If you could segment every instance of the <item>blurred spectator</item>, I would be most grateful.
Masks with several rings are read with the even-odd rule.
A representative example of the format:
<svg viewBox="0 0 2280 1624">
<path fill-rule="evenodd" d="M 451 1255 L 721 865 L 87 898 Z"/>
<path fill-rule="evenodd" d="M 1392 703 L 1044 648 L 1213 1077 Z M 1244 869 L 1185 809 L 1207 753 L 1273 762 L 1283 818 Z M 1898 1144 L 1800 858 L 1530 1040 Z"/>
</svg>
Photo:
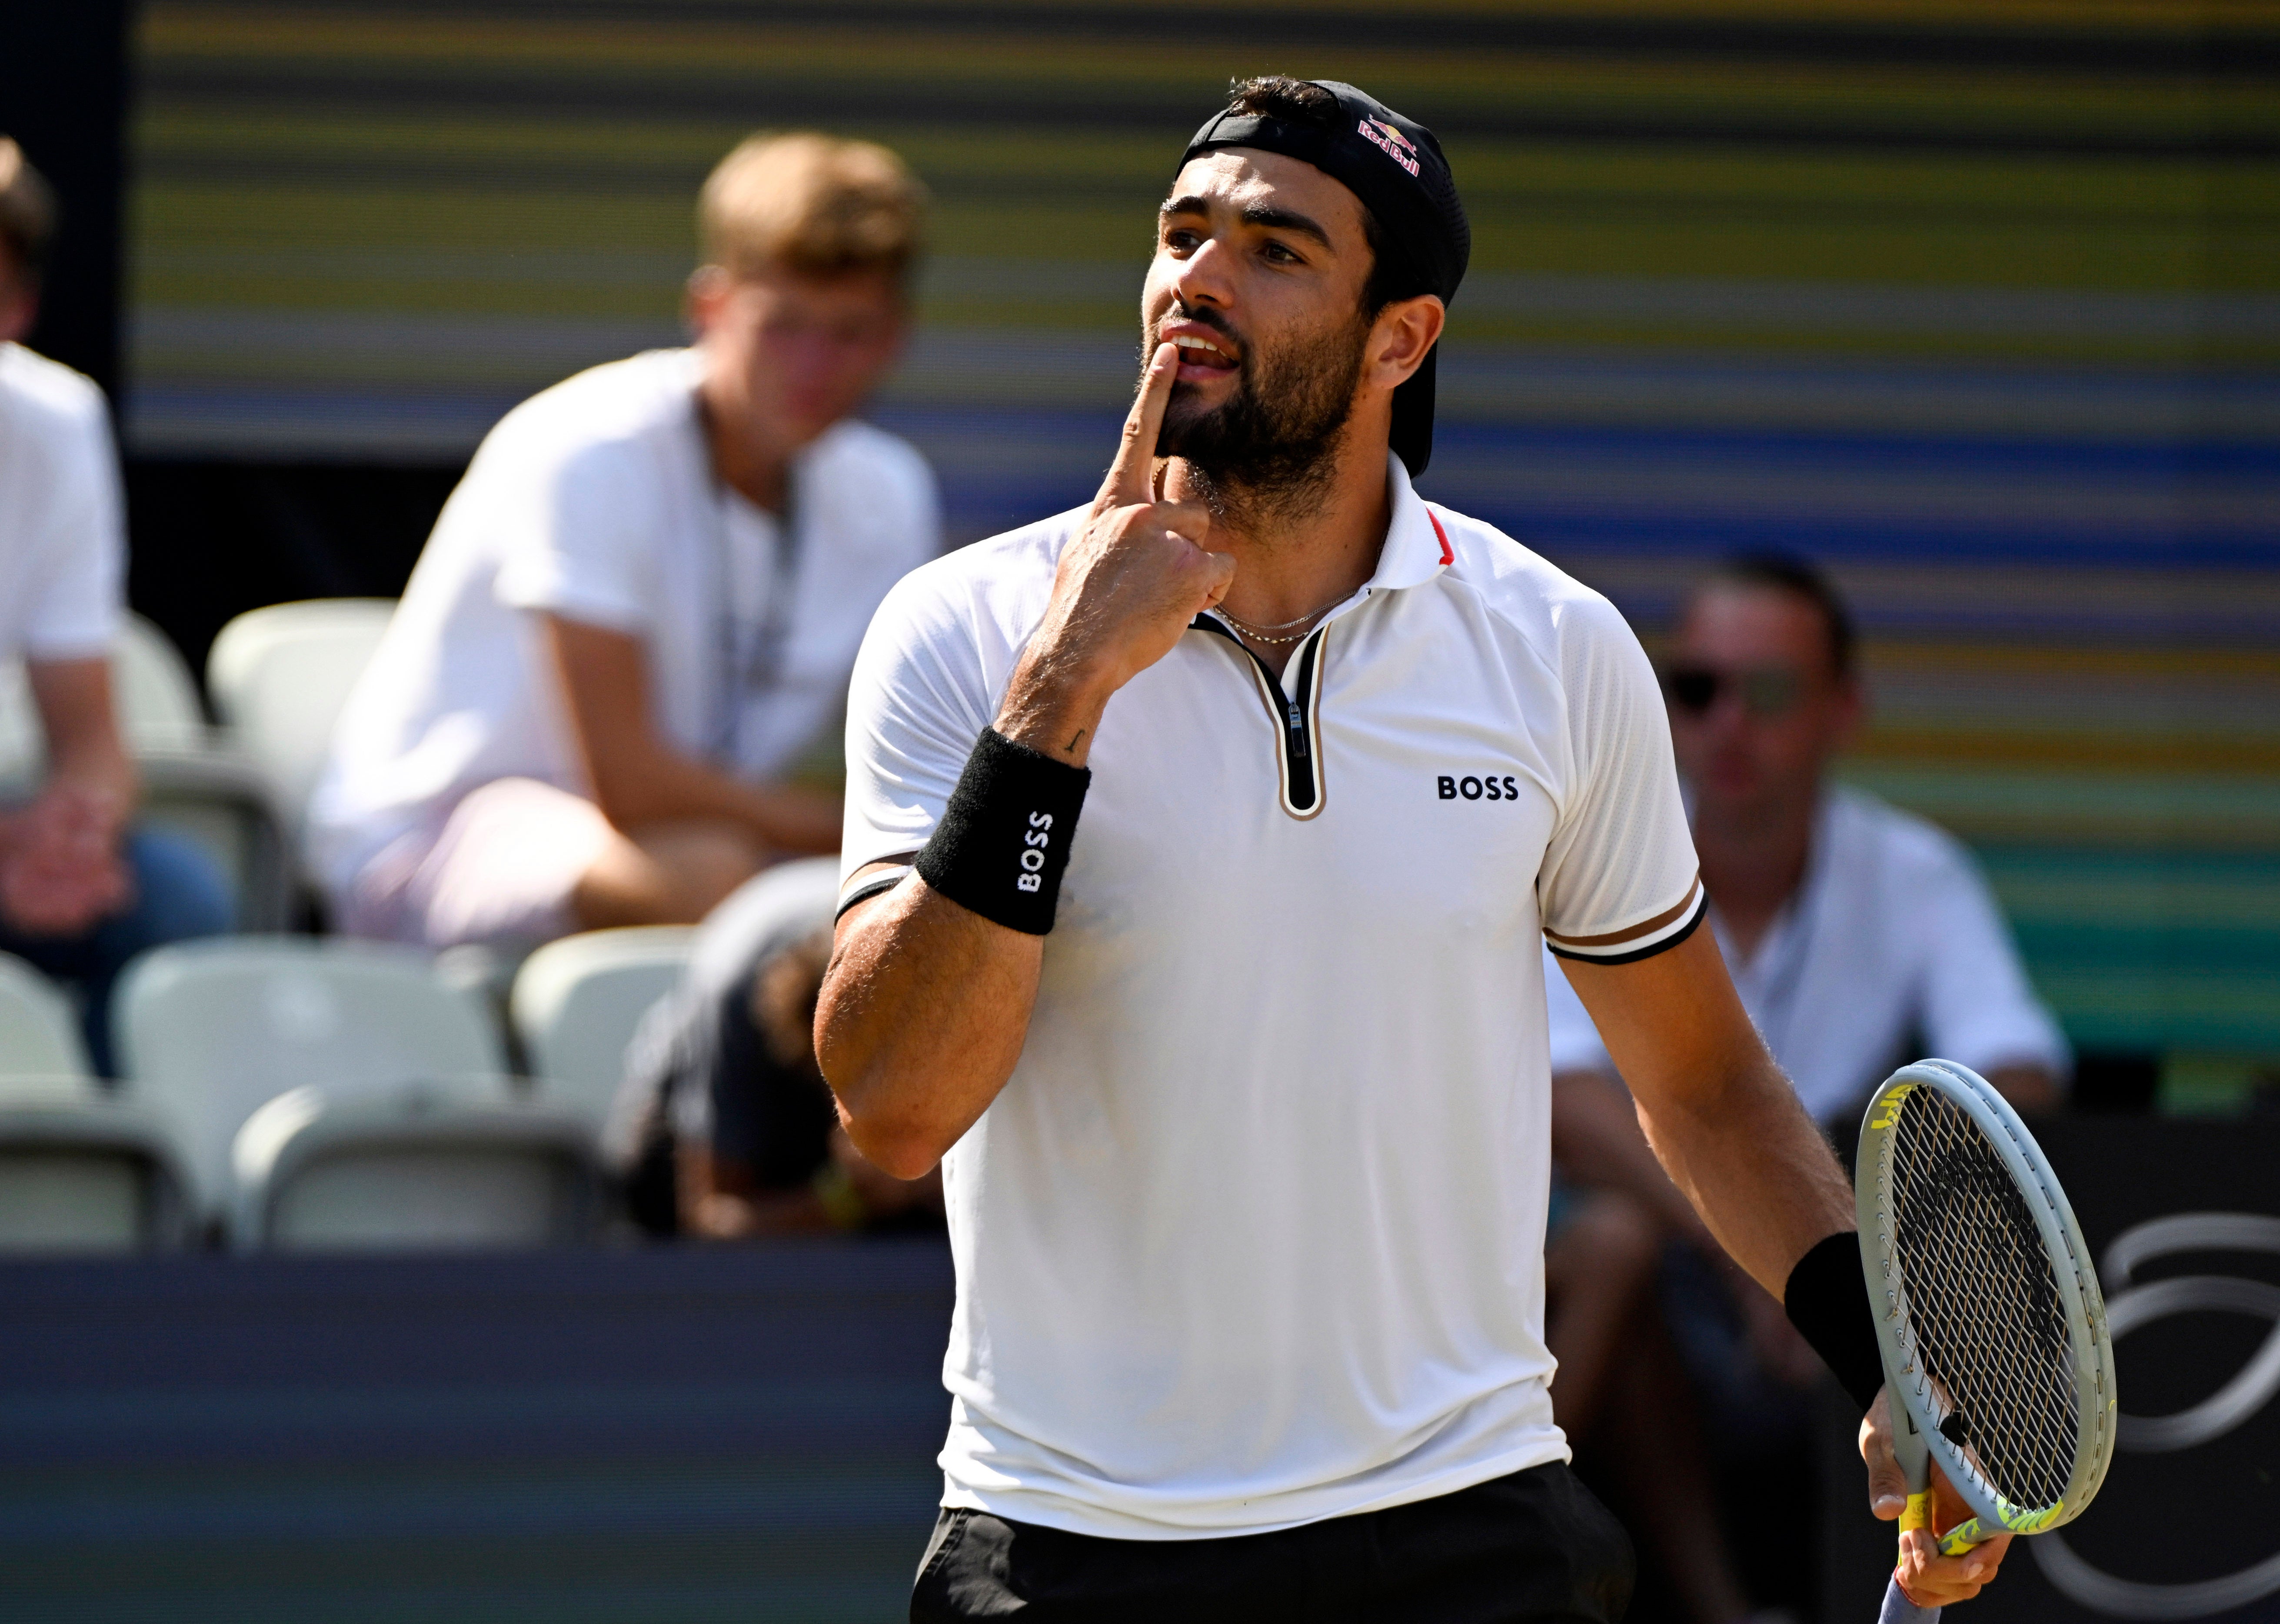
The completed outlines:
<svg viewBox="0 0 2280 1624">
<path fill-rule="evenodd" d="M 1753 1610 L 1722 1535 L 1716 1491 L 1695 1393 L 1660 1309 L 1657 1287 L 1666 1250 L 1675 1240 L 1729 1275 L 1730 1290 L 1773 1302 L 1729 1264 L 1691 1206 L 1665 1175 L 1640 1134 L 1629 1095 L 1613 1080 L 1586 1072 L 1554 1077 L 1551 1123 L 1555 1172 L 1545 1244 L 1546 1343 L 1558 1365 L 1551 1389 L 1557 1421 L 1576 1450 L 1588 1480 L 1618 1499 L 1685 1618 L 1694 1624 L 1722 1624 L 1780 1616 Z"/>
<path fill-rule="evenodd" d="M 850 418 L 901 350 L 919 243 L 923 189 L 895 155 L 867 143 L 795 134 L 747 140 L 712 173 L 698 210 L 705 262 L 687 289 L 694 348 L 648 353 L 582 373 L 516 408 L 490 433 L 440 518 L 384 641 L 343 713 L 311 812 L 312 860 L 345 931 L 443 946 L 466 943 L 532 943 L 580 927 L 694 920 L 759 868 L 784 856 L 836 849 L 838 797 L 782 781 L 787 770 L 837 715 L 856 650 L 875 605 L 897 579 L 939 550 L 939 513 L 932 473 L 908 444 Z"/>
<path fill-rule="evenodd" d="M 627 1076 L 605 1134 L 605 1156 L 624 1181 L 631 1214 L 648 1233 L 720 1240 L 840 1229 L 940 1226 L 942 1206 L 939 1173 L 906 1183 L 880 1172 L 859 1155 L 843 1132 L 813 1054 L 813 1031 L 817 999 L 831 949 L 837 866 L 829 860 L 784 865 L 749 882 L 706 919 L 679 988 L 649 1013 L 628 1051 Z"/>
<path fill-rule="evenodd" d="M 221 875 L 189 840 L 129 826 L 137 798 L 136 774 L 122 743 L 113 706 L 109 656 L 120 627 L 126 544 L 119 473 L 104 396 L 90 380 L 22 346 L 37 312 L 40 271 L 55 222 L 50 191 L 13 141 L 0 137 L 0 658 L 23 660 L 48 758 L 44 782 L 33 800 L 0 812 L 0 948 L 81 987 L 90 1058 L 106 1076 L 112 1070 L 106 1017 L 111 986 L 129 958 L 148 946 L 230 928 L 232 906 Z"/>
<path fill-rule="evenodd" d="M 1846 1148 L 1870 1094 L 1898 1064 L 1931 1053 L 1981 1070 L 2023 1111 L 2056 1104 L 2070 1057 L 2061 1034 L 2031 990 L 1994 900 L 1967 850 L 1932 824 L 1827 779 L 1831 762 L 1857 730 L 1864 712 L 1852 620 L 1832 585 L 1813 567 L 1785 558 L 1738 559 L 1713 573 L 1691 596 L 1664 662 L 1664 689 L 1714 933 L 1744 1004 L 1812 1114 Z M 1654 1463 L 1652 1435 L 1672 1437 L 1679 1484 L 1693 1477 L 1704 1420 L 1724 1472 L 1777 1476 L 1765 1462 L 1803 1445 L 1802 1394 L 1822 1368 L 1773 1298 L 1734 1269 L 1652 1159 L 1612 1061 L 1580 1001 L 1545 954 L 1552 1071 L 1555 1178 L 1581 1218 L 1573 1241 L 1556 1232 L 1547 1246 L 1550 1289 L 1582 1292 L 1580 1306 L 1553 1305 L 1547 1328 L 1561 1367 L 1552 1390 L 1563 1428 L 1582 1389 L 1583 1424 L 1605 1415 L 1601 1460 L 1684 1605 L 1698 1620 L 1730 1612 L 1740 1600 L 1715 1520 L 1689 1514 L 1684 1489 Z M 1583 1364 L 1575 1386 L 1560 1338 L 1564 1323 Z M 1563 1271 L 1554 1263 L 1564 1243 L 1577 1253 Z"/>
<path fill-rule="evenodd" d="M 1665 658 L 1664 681 L 1679 769 L 1687 786 L 1711 926 L 1744 1004 L 1812 1114 L 1846 1143 L 1872 1089 L 1898 1065 L 1929 1053 L 1976 1068 L 2023 1111 L 2058 1104 L 2071 1057 L 2054 1020 L 2033 994 L 1995 900 L 1966 848 L 1935 826 L 1861 791 L 1828 782 L 1829 764 L 1857 730 L 1864 712 L 1851 618 L 1831 584 L 1813 567 L 1784 558 L 1740 559 L 1713 574 L 1692 595 Z M 1614 1069 L 1563 975 L 1547 974 L 1554 1072 Z"/>
</svg>

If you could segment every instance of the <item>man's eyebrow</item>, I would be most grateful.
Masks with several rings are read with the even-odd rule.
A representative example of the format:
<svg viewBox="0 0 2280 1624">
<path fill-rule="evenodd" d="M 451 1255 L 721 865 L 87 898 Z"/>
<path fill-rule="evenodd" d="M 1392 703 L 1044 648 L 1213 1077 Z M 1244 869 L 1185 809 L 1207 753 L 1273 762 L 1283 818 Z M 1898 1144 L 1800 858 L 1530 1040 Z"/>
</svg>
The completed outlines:
<svg viewBox="0 0 2280 1624">
<path fill-rule="evenodd" d="M 1312 218 L 1296 212 L 1262 204 L 1243 205 L 1238 213 L 1244 223 L 1255 228 L 1289 231 L 1312 239 L 1326 249 L 1335 249 L 1327 229 Z M 1201 195 L 1192 194 L 1168 199 L 1159 207 L 1159 219 L 1185 215 L 1208 214 L 1212 202 Z"/>
<path fill-rule="evenodd" d="M 1241 217 L 1246 224 L 1258 228 L 1290 231 L 1313 239 L 1327 250 L 1334 248 L 1327 230 L 1312 218 L 1291 211 L 1262 204 L 1245 205 L 1241 211 Z"/>
</svg>

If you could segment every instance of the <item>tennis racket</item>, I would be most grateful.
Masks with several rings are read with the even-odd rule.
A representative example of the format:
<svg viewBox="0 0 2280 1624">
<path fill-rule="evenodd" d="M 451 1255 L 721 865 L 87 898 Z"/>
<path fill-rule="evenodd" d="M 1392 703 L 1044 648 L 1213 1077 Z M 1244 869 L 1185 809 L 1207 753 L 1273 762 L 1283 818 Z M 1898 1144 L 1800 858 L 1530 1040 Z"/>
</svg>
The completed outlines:
<svg viewBox="0 0 2280 1624">
<path fill-rule="evenodd" d="M 1891 1406 L 1895 1451 L 1909 1488 L 1901 1530 L 1931 1527 L 1930 1463 L 1936 1461 L 1972 1514 L 1938 1537 L 1942 1552 L 1952 1556 L 2004 1532 L 2034 1535 L 2079 1516 L 2104 1481 L 2118 1420 L 2111 1343 L 2095 1270 L 2066 1197 L 2032 1136 L 1999 1092 L 1968 1067 L 1931 1058 L 1902 1068 L 1879 1090 L 1862 1123 L 1856 1165 L 1859 1237 Z M 1894 1575 L 1884 1599 L 1879 1624 L 1924 1624 L 1941 1612 L 1910 1602 Z"/>
</svg>

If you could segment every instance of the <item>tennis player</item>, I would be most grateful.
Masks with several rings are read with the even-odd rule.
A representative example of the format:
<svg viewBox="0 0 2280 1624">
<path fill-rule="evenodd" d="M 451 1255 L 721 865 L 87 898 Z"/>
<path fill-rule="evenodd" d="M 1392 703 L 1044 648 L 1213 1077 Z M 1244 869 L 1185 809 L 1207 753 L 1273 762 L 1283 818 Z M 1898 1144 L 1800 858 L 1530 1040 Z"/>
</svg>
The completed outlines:
<svg viewBox="0 0 2280 1624">
<path fill-rule="evenodd" d="M 1145 371 L 1113 465 L 1092 504 L 964 550 L 905 577 L 873 621 L 853 680 L 841 918 L 818 1019 L 819 1054 L 856 1144 L 899 1177 L 942 1166 L 958 1275 L 943 1510 L 913 1589 L 913 1620 L 1614 1620 L 1631 1587 L 1629 1540 L 1568 1471 L 1541 1331 L 1549 1081 L 1539 941 L 1551 942 L 1630 1081 L 1660 1155 L 1728 1251 L 1787 1306 L 1860 1400 L 1878 1513 L 1899 1510 L 1847 1181 L 1748 1024 L 1711 940 L 1654 673 L 1614 608 L 1492 528 L 1415 495 L 1431 446 L 1436 344 L 1469 254 L 1468 226 L 1432 133 L 1344 83 L 1248 81 L 1190 143 L 1161 216 L 1143 303 Z M 1901 1573 L 1920 1601 L 1972 1596 L 2001 1559 L 1999 1543 L 1948 1559 L 1912 1534 Z"/>
</svg>

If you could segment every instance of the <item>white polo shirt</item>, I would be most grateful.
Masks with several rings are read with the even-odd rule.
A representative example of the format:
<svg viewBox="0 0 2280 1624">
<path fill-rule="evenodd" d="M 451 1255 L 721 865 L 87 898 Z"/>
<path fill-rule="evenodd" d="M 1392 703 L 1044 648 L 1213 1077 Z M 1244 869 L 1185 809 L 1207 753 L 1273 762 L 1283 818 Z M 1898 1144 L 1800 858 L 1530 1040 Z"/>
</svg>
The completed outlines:
<svg viewBox="0 0 2280 1624">
<path fill-rule="evenodd" d="M 1743 1004 L 1813 1117 L 1850 1134 L 1873 1090 L 1899 1066 L 1928 1054 L 1950 1058 L 1983 1072 L 2011 1065 L 2037 1065 L 2063 1077 L 2071 1061 L 2066 1039 L 2028 981 L 1995 900 L 1968 850 L 1937 826 L 1863 792 L 1839 786 L 1823 796 L 1799 889 L 1748 956 L 1737 951 L 1714 906 L 1709 919 Z M 1562 975 L 1547 975 L 1554 1069 L 1614 1071 L 1593 1023 Z"/>
<path fill-rule="evenodd" d="M 0 659 L 72 660 L 108 655 L 116 637 L 122 612 L 126 543 L 119 473 L 104 399 L 98 386 L 79 373 L 15 343 L 0 343 Z"/>
<path fill-rule="evenodd" d="M 716 480 L 697 412 L 698 352 L 657 350 L 584 371 L 516 407 L 489 433 L 440 516 L 394 619 L 337 723 L 329 767 L 314 792 L 308 827 L 312 866 L 338 897 L 380 852 L 407 835 L 431 839 L 463 796 L 497 779 L 523 776 L 590 795 L 535 615 L 539 611 L 637 636 L 646 655 L 650 709 L 659 735 L 683 752 L 754 780 L 777 774 L 836 719 L 853 658 L 875 606 L 899 576 L 939 551 L 940 515 L 932 472 L 908 443 L 864 423 L 844 419 L 818 437 L 794 460 L 791 530 Z"/>
<path fill-rule="evenodd" d="M 944 1163 L 959 1293 L 944 1376 L 952 1398 L 944 1503 L 1101 1536 L 1172 1539 L 1261 1531 L 1438 1496 L 1568 1453 L 1552 1419 L 1541 1318 L 1549 1083 L 1539 943 L 1614 960 L 1674 945 L 1700 918 L 1700 894 L 1654 674 L 1613 606 L 1484 524 L 1423 504 L 1391 458 L 1392 520 L 1375 575 L 1298 648 L 1282 692 L 1225 629 L 1193 629 L 1108 704 L 1022 1055 L 1005 1088 Z M 1085 519 L 1082 509 L 966 549 L 913 573 L 889 596 L 863 645 L 851 695 L 843 874 L 924 843 L 1047 604 L 1059 553 Z"/>
</svg>

